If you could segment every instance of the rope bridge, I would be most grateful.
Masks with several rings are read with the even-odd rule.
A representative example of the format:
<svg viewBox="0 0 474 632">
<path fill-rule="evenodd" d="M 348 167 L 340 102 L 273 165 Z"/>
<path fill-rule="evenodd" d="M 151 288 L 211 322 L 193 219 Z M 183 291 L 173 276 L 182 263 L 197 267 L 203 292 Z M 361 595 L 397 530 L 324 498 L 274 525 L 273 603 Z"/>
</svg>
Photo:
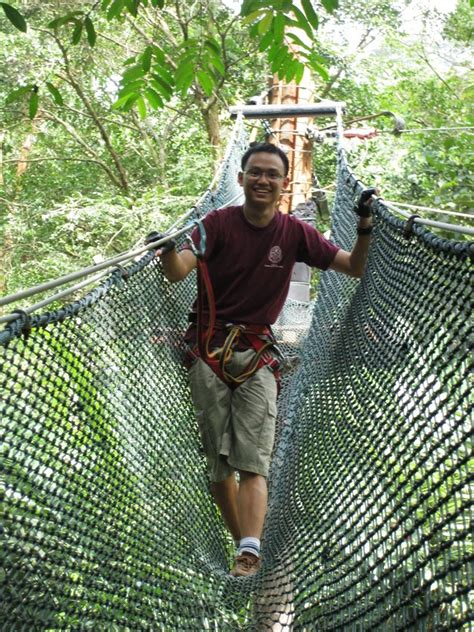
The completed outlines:
<svg viewBox="0 0 474 632">
<path fill-rule="evenodd" d="M 262 572 L 246 579 L 227 575 L 234 549 L 211 498 L 181 355 L 181 339 L 195 290 L 194 277 L 174 286 L 167 283 L 152 252 L 109 278 L 83 298 L 63 308 L 29 318 L 21 314 L 0 333 L 1 370 L 3 529 L 1 630 L 185 631 L 349 631 L 468 630 L 472 624 L 473 546 L 472 394 L 469 390 L 473 243 L 442 240 L 415 224 L 407 240 L 403 235 L 404 223 L 393 217 L 381 203 L 375 203 L 376 223 L 367 272 L 361 282 L 330 271 L 323 274 L 315 307 L 293 301 L 287 304 L 274 330 L 288 356 L 299 355 L 300 362 L 285 374 L 279 405 L 279 428 L 269 482 L 270 500 L 264 535 Z M 340 152 L 332 239 L 349 250 L 355 237 L 354 196 L 359 186 Z M 238 194 L 235 174 L 247 140 L 242 129 L 227 156 L 218 188 L 207 194 L 199 212 L 223 205 Z"/>
</svg>

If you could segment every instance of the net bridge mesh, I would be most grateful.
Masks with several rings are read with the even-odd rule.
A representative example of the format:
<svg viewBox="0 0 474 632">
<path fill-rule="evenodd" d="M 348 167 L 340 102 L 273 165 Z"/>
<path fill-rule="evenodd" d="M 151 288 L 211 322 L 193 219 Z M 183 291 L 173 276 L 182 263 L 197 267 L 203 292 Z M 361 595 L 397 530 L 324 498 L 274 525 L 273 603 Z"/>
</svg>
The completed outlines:
<svg viewBox="0 0 474 632">
<path fill-rule="evenodd" d="M 168 284 L 152 251 L 128 266 L 126 278 L 119 269 L 83 298 L 57 310 L 14 320 L 0 334 L 2 517 L 2 587 L 1 630 L 188 631 L 351 631 L 470 630 L 473 625 L 473 496 L 471 356 L 472 272 L 473 243 L 444 240 L 414 224 L 410 240 L 403 236 L 404 225 L 379 202 L 375 204 L 375 228 L 366 275 L 358 281 L 330 271 L 322 274 L 315 305 L 289 300 L 274 330 L 283 350 L 300 361 L 285 374 L 279 404 L 278 433 L 269 481 L 270 499 L 263 540 L 264 568 L 252 578 L 232 578 L 228 574 L 234 548 L 212 501 L 182 359 L 181 341 L 196 284 L 193 276 L 179 284 Z M 360 187 L 340 150 L 331 239 L 348 250 L 355 239 L 354 197 Z M 221 206 L 237 196 L 236 172 L 247 141 L 242 124 L 226 157 L 219 186 L 207 195 L 198 213 Z"/>
</svg>

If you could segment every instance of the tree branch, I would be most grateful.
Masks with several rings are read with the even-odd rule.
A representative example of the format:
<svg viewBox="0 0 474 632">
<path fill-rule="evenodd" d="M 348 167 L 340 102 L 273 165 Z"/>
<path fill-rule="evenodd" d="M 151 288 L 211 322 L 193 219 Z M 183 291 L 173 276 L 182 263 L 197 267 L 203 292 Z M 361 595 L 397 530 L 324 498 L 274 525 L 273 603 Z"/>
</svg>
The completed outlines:
<svg viewBox="0 0 474 632">
<path fill-rule="evenodd" d="M 121 163 L 120 159 L 111 142 L 108 133 L 84 92 L 81 86 L 75 78 L 72 72 L 66 48 L 58 37 L 50 32 L 46 31 L 55 41 L 63 57 L 64 64 L 64 68 L 66 75 L 65 79 L 75 91 L 93 120 L 110 154 L 118 173 L 118 177 L 114 180 L 122 190 L 128 191 L 129 187 L 125 171 Z"/>
</svg>

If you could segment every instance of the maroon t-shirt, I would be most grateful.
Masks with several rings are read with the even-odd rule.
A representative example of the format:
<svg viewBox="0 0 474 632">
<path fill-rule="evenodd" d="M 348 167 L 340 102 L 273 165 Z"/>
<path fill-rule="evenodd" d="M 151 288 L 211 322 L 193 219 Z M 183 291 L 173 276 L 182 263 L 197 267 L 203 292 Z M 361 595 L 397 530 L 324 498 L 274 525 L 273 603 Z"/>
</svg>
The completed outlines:
<svg viewBox="0 0 474 632">
<path fill-rule="evenodd" d="M 236 323 L 267 325 L 274 323 L 283 307 L 289 288 L 294 262 L 304 262 L 310 266 L 326 270 L 332 262 L 339 248 L 320 234 L 315 228 L 291 215 L 278 212 L 266 227 L 257 227 L 246 220 L 242 206 L 232 206 L 209 212 L 203 220 L 206 235 L 205 260 L 207 264 L 216 302 L 216 315 L 218 319 Z M 197 226 L 191 236 L 196 247 L 200 249 L 200 232 Z"/>
</svg>

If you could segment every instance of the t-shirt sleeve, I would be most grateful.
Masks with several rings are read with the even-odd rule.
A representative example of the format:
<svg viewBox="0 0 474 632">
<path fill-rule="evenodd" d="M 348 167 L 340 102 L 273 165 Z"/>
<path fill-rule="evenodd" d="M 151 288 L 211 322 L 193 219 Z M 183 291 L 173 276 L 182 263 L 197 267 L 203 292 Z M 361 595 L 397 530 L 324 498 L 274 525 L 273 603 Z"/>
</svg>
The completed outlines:
<svg viewBox="0 0 474 632">
<path fill-rule="evenodd" d="M 298 223 L 300 234 L 299 246 L 297 256 L 297 261 L 302 261 L 310 266 L 319 268 L 323 270 L 327 269 L 333 261 L 336 254 L 340 249 L 336 244 L 327 239 L 318 231 L 310 225 L 300 221 Z"/>
</svg>

